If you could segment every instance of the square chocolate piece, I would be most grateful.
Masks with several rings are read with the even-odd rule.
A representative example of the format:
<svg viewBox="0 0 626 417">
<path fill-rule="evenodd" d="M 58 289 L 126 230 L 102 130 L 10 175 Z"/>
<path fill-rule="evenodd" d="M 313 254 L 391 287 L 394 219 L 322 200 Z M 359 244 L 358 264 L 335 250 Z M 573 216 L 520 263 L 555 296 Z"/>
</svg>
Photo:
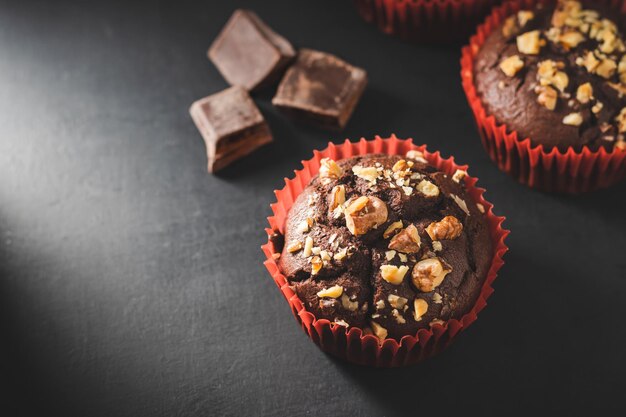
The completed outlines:
<svg viewBox="0 0 626 417">
<path fill-rule="evenodd" d="M 321 127 L 336 130 L 340 130 L 344 128 L 365 88 L 367 81 L 367 74 L 363 69 L 353 66 L 333 55 L 308 49 L 301 49 L 295 63 L 288 69 L 279 86 L 272 103 L 289 116 Z"/>
<path fill-rule="evenodd" d="M 238 85 L 196 101 L 190 106 L 190 113 L 206 144 L 208 161 L 208 172 L 216 172 L 234 161 L 252 152 L 261 146 L 274 140 L 267 124 L 246 90 Z"/>
<path fill-rule="evenodd" d="M 232 85 L 239 85 L 250 91 L 257 89 L 277 80 L 288 63 L 294 58 L 296 54 L 291 44 L 284 38 L 276 33 L 263 22 L 253 11 L 241 10 L 236 10 L 208 51 L 209 57 L 227 81 Z"/>
</svg>

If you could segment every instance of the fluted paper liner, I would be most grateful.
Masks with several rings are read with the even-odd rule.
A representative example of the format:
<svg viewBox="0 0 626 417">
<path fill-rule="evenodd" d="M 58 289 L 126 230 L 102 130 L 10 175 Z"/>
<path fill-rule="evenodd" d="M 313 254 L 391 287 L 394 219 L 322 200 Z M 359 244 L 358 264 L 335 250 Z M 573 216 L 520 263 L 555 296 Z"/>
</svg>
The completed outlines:
<svg viewBox="0 0 626 417">
<path fill-rule="evenodd" d="M 490 16 L 479 26 L 475 35 L 471 37 L 469 44 L 462 49 L 461 68 L 462 83 L 470 106 L 473 112 L 483 145 L 490 157 L 502 171 L 507 173 L 520 182 L 534 188 L 545 191 L 577 194 L 608 187 L 626 178 L 626 152 L 616 148 L 611 151 L 601 148 L 595 151 L 585 147 L 578 151 L 571 147 L 562 152 L 556 148 L 547 149 L 542 145 L 533 145 L 530 138 L 519 139 L 518 132 L 510 129 L 504 124 L 497 121 L 494 116 L 488 114 L 476 92 L 473 76 L 473 68 L 475 57 L 489 35 L 493 30 L 499 27 L 508 16 L 520 10 L 533 8 L 542 0 L 513 0 L 495 8 Z"/>
<path fill-rule="evenodd" d="M 492 6 L 500 2 L 502 0 L 354 0 L 357 10 L 364 20 L 375 25 L 384 33 L 398 36 L 403 39 L 419 42 L 428 42 L 441 43 L 464 40 L 474 31 L 476 26 L 490 11 Z"/>
<path fill-rule="evenodd" d="M 449 345 L 456 336 L 476 319 L 478 314 L 486 305 L 486 301 L 493 291 L 492 286 L 498 271 L 503 264 L 502 256 L 508 249 L 503 241 L 509 232 L 500 227 L 505 218 L 495 216 L 492 211 L 493 205 L 483 199 L 484 189 L 476 187 L 477 179 L 468 175 L 464 178 L 468 193 L 474 202 L 482 204 L 485 208 L 485 213 L 494 247 L 493 260 L 479 296 L 473 308 L 459 320 L 455 319 L 447 321 L 443 325 L 435 324 L 431 328 L 419 330 L 416 335 L 404 336 L 399 342 L 390 338 L 381 343 L 378 338 L 372 335 L 364 335 L 360 328 L 351 327 L 347 329 L 342 326 L 333 324 L 325 319 L 318 319 L 311 313 L 306 311 L 300 299 L 290 287 L 286 278 L 280 271 L 273 256 L 275 251 L 269 237 L 276 231 L 284 235 L 284 230 L 287 214 L 297 197 L 318 172 L 321 158 L 327 157 L 337 160 L 370 153 L 380 153 L 392 155 L 404 155 L 410 150 L 422 151 L 430 164 L 451 175 L 458 169 L 466 170 L 468 166 L 460 166 L 455 163 L 453 157 L 443 159 L 438 152 L 432 153 L 428 152 L 425 145 L 417 146 L 413 144 L 412 139 L 402 140 L 394 136 L 386 139 L 377 136 L 373 141 L 362 139 L 354 144 L 347 140 L 342 144 L 337 145 L 330 143 L 327 148 L 321 151 L 315 151 L 312 159 L 302 162 L 303 168 L 295 172 L 295 178 L 285 180 L 285 187 L 274 192 L 278 200 L 270 206 L 274 214 L 268 218 L 270 228 L 266 229 L 269 241 L 261 247 L 266 256 L 264 264 L 290 306 L 292 313 L 307 335 L 324 351 L 353 363 L 379 367 L 397 367 L 416 363 L 437 353 Z"/>
</svg>

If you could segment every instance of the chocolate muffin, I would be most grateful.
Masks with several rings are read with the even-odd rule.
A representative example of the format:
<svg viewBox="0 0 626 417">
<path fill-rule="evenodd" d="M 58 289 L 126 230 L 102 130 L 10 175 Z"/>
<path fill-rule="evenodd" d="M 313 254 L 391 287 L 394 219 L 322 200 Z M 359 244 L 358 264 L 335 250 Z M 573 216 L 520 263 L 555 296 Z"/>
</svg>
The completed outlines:
<svg viewBox="0 0 626 417">
<path fill-rule="evenodd" d="M 318 319 L 325 319 L 346 327 L 358 327 L 383 339 L 390 337 L 398 339 L 405 335 L 415 335 L 419 329 L 454 318 L 460 318 L 474 306 L 492 262 L 493 248 L 483 206 L 474 203 L 465 190 L 464 171 L 457 171 L 452 177 L 429 165 L 420 152 L 411 150 L 405 157 L 373 154 L 337 161 L 322 159 L 319 173 L 296 199 L 287 216 L 283 246 L 278 265 L 306 309 Z"/>
<path fill-rule="evenodd" d="M 491 33 L 476 56 L 474 64 L 474 75 L 476 90 L 488 114 L 493 115 L 498 123 L 505 124 L 509 130 L 518 132 L 520 139 L 529 138 L 534 145 L 543 145 L 549 149 L 555 147 L 564 150 L 570 147 L 578 151 L 587 146 L 593 150 L 603 147 L 609 150 L 614 148 L 625 149 L 626 117 L 626 50 L 622 30 L 613 19 L 620 15 L 618 11 L 598 4 L 568 0 L 539 4 L 534 10 L 522 10 L 507 18 L 500 27 Z"/>
</svg>

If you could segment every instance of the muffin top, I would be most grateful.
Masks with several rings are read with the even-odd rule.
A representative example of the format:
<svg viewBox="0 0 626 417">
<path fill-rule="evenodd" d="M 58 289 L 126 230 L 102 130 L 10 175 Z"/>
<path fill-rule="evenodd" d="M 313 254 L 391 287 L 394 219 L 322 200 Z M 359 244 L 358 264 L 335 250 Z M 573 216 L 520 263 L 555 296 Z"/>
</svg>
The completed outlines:
<svg viewBox="0 0 626 417">
<path fill-rule="evenodd" d="M 464 170 L 450 176 L 430 166 L 419 151 L 411 151 L 404 157 L 374 154 L 336 161 L 326 158 L 321 161 L 320 171 L 298 197 L 288 214 L 279 266 L 307 310 L 317 316 L 347 327 L 354 326 L 373 333 L 381 339 L 388 337 L 399 339 L 405 335 L 415 335 L 418 330 L 467 313 L 474 306 L 491 263 L 493 252 L 483 206 L 474 203 L 465 191 Z"/>
<path fill-rule="evenodd" d="M 549 148 L 556 147 L 562 150 L 571 147 L 579 151 L 584 145 L 596 150 L 600 147 L 626 149 L 624 134 L 626 130 L 626 48 L 620 29 L 611 18 L 619 15 L 617 11 L 595 5 L 589 7 L 578 1 L 563 0 L 550 4 L 540 4 L 533 10 L 523 10 L 509 17 L 489 35 L 475 59 L 474 68 L 475 86 L 487 113 L 495 116 L 497 121 L 518 132 L 520 140 L 527 137 L 536 145 L 541 144 Z"/>
</svg>

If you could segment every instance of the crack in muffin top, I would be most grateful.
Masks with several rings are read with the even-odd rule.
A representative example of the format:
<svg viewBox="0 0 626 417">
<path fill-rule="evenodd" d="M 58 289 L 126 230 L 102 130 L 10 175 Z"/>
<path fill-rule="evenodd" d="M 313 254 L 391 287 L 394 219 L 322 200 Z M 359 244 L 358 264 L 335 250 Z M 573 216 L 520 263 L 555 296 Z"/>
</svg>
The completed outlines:
<svg viewBox="0 0 626 417">
<path fill-rule="evenodd" d="M 373 154 L 336 161 L 326 158 L 322 160 L 319 173 L 296 199 L 287 216 L 283 246 L 278 265 L 306 309 L 319 319 L 323 318 L 347 327 L 355 326 L 384 340 L 387 336 L 398 339 L 405 335 L 415 335 L 419 329 L 454 318 L 459 318 L 470 310 L 476 302 L 492 261 L 493 249 L 482 205 L 474 203 L 465 190 L 465 172 L 460 170 L 450 176 L 429 165 L 421 152 L 411 150 L 405 157 Z"/>
<path fill-rule="evenodd" d="M 508 18 L 490 34 L 475 58 L 474 69 L 475 87 L 487 112 L 495 116 L 496 120 L 520 134 L 520 139 L 528 137 L 535 145 L 542 144 L 549 148 L 556 147 L 562 150 L 573 146 L 577 151 L 586 146 L 595 149 L 601 148 L 626 150 L 626 48 L 620 28 L 611 18 L 619 12 L 598 3 L 587 8 L 578 0 L 560 0 L 555 3 L 539 3 L 535 9 L 519 11 Z"/>
</svg>

